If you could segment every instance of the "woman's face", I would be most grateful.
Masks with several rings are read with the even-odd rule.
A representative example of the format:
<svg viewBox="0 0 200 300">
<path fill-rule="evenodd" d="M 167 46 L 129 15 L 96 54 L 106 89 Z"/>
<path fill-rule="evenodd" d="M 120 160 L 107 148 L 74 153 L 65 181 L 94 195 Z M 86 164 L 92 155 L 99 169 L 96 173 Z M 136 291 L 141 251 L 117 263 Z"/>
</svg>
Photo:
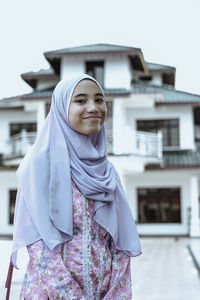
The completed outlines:
<svg viewBox="0 0 200 300">
<path fill-rule="evenodd" d="M 69 108 L 69 112 L 68 116 L 69 122 L 72 128 L 76 131 L 83 134 L 88 135 L 98 133 L 105 120 L 107 113 L 107 109 L 104 97 L 100 89 L 97 84 L 93 81 L 88 79 L 84 79 L 79 82 L 75 88 L 73 92 Z"/>
</svg>

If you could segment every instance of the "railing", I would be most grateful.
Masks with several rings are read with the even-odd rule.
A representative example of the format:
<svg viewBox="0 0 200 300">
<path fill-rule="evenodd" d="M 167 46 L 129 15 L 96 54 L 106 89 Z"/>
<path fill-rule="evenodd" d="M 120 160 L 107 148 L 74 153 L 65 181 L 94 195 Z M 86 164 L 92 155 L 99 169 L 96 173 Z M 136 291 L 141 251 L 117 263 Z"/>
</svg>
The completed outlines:
<svg viewBox="0 0 200 300">
<path fill-rule="evenodd" d="M 154 133 L 145 132 L 141 131 L 134 131 L 127 129 L 123 133 L 119 138 L 119 143 L 121 144 L 120 148 L 121 148 L 120 154 L 128 154 L 139 155 L 145 157 L 152 157 L 162 159 L 162 132 Z M 36 132 L 26 132 L 26 130 L 22 130 L 19 134 L 12 136 L 8 142 L 9 146 L 9 152 L 8 156 L 14 157 L 21 156 L 25 155 L 34 142 L 36 138 Z M 112 130 L 106 130 L 107 141 L 108 149 L 108 153 L 113 153 L 113 136 Z"/>
<path fill-rule="evenodd" d="M 126 128 L 123 132 L 119 133 L 118 137 L 120 145 L 118 149 L 121 149 L 116 153 L 119 154 L 130 154 L 137 155 L 145 157 L 151 157 L 159 159 L 162 159 L 162 132 L 160 131 L 156 132 L 158 133 L 154 133 L 139 131 L 134 131 L 129 128 Z M 110 130 L 106 130 L 107 141 L 108 149 L 108 153 L 113 153 L 113 140 L 112 131 Z"/>
<path fill-rule="evenodd" d="M 9 153 L 8 156 L 15 157 L 25 155 L 26 153 L 33 144 L 36 138 L 36 132 L 27 132 L 26 130 L 22 130 L 21 133 L 12 136 L 8 142 L 9 149 Z"/>
<path fill-rule="evenodd" d="M 113 153 L 113 131 L 111 130 L 106 129 L 107 146 L 107 152 L 109 153 Z"/>
<path fill-rule="evenodd" d="M 134 152 L 141 155 L 146 156 L 157 157 L 155 158 L 161 159 L 162 157 L 162 132 L 160 131 L 156 132 L 158 133 L 153 133 L 140 131 L 136 131 L 135 133 L 134 131 L 133 143 L 135 150 L 134 148 Z"/>
</svg>

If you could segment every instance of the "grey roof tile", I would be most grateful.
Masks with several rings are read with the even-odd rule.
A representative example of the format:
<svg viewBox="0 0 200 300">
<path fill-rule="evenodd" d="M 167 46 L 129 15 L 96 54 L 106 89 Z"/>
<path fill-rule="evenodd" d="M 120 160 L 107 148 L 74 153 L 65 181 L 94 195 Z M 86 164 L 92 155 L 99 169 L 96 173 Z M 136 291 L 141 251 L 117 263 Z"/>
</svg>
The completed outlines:
<svg viewBox="0 0 200 300">
<path fill-rule="evenodd" d="M 1 104 L 1 101 L 5 101 L 17 99 L 25 100 L 28 99 L 38 99 L 47 98 L 51 98 L 52 94 L 54 88 L 50 88 L 50 89 L 38 91 L 33 91 L 33 92 L 20 95 L 12 97 L 6 98 L 0 101 Z M 119 95 L 125 96 L 131 94 L 132 90 L 130 90 L 123 88 L 114 88 L 110 89 L 104 89 L 104 92 L 106 96 Z"/>
<path fill-rule="evenodd" d="M 118 88 L 108 89 L 104 89 L 105 95 L 109 96 L 110 95 L 130 95 L 131 93 L 136 94 L 156 94 L 160 96 L 156 98 L 156 103 L 157 105 L 166 104 L 196 104 L 194 105 L 200 104 L 200 95 L 198 95 L 177 90 L 173 88 L 165 86 L 155 86 L 143 83 L 142 83 L 136 82 L 138 83 L 134 83 L 133 89 Z M 53 89 L 52 87 L 51 89 L 39 91 L 34 91 L 30 93 L 19 95 L 14 97 L 6 98 L 4 99 L 32 99 L 51 98 L 51 97 Z"/>
<path fill-rule="evenodd" d="M 199 151 L 185 150 L 181 150 L 177 151 L 172 151 L 164 152 L 163 155 L 163 163 L 160 165 L 153 164 L 155 165 L 150 164 L 146 166 L 146 168 L 147 170 L 151 169 L 157 169 L 178 168 L 182 168 L 186 167 L 187 168 L 196 167 L 200 167 L 200 153 Z"/>
<path fill-rule="evenodd" d="M 147 66 L 147 67 L 150 71 L 165 70 L 165 69 L 168 70 L 175 70 L 175 67 L 166 65 L 159 64 L 150 62 L 146 62 Z"/>
<path fill-rule="evenodd" d="M 151 85 L 147 83 L 138 82 L 133 84 L 133 93 L 138 94 L 143 94 L 141 93 L 148 94 L 158 94 L 162 96 L 156 98 L 156 103 L 159 104 L 171 104 L 196 103 L 200 103 L 200 95 L 198 95 L 178 90 L 172 87 L 168 86 L 161 86 Z"/>
<path fill-rule="evenodd" d="M 164 165 L 167 167 L 177 166 L 176 167 L 184 166 L 188 167 L 189 166 L 200 166 L 200 152 L 190 151 L 179 151 L 175 152 L 172 152 L 164 153 Z"/>
<path fill-rule="evenodd" d="M 21 74 L 22 77 L 35 77 L 44 76 L 55 75 L 55 73 L 53 69 L 51 68 L 47 69 L 41 69 L 38 71 L 32 71 L 24 73 Z"/>
<path fill-rule="evenodd" d="M 98 44 L 92 44 L 80 46 L 64 48 L 63 49 L 53 50 L 45 52 L 44 53 L 45 56 L 57 55 L 69 54 L 88 53 L 97 53 L 104 52 L 102 53 L 109 52 L 125 52 L 129 53 L 137 51 L 141 51 L 141 49 L 140 48 L 130 47 L 126 46 L 109 44 L 100 43 Z"/>
</svg>

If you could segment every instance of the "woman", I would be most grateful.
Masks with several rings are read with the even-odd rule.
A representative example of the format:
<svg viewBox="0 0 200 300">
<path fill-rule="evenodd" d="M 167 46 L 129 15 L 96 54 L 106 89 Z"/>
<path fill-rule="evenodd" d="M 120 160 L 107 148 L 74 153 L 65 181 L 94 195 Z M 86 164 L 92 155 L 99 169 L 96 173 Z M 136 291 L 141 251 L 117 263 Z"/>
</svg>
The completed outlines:
<svg viewBox="0 0 200 300">
<path fill-rule="evenodd" d="M 88 75 L 83 74 L 68 81 L 64 80 L 60 81 L 53 92 L 51 109 L 45 121 L 44 125 L 33 146 L 21 163 L 17 172 L 19 182 L 14 224 L 14 240 L 13 253 L 11 259 L 12 263 L 16 268 L 16 253 L 19 248 L 26 245 L 29 253 L 30 259 L 25 276 L 21 292 L 20 299 L 30 300 L 35 299 L 43 300 L 50 299 L 85 299 L 89 300 L 102 299 L 132 299 L 131 290 L 130 257 L 141 254 L 140 244 L 134 221 L 118 175 L 111 163 L 107 160 L 105 130 L 104 123 L 107 112 L 103 90 L 96 80 Z"/>
</svg>

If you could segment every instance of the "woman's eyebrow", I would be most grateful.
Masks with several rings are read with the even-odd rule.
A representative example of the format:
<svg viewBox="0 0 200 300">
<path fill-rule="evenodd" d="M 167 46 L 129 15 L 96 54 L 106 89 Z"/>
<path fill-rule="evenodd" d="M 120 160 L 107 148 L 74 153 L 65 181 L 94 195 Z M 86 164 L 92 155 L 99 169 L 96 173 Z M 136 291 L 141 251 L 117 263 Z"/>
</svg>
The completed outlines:
<svg viewBox="0 0 200 300">
<path fill-rule="evenodd" d="M 83 94 L 78 94 L 73 97 L 73 98 L 80 97 L 86 97 L 87 95 L 88 94 L 84 94 L 82 93 Z"/>
<path fill-rule="evenodd" d="M 73 98 L 80 97 L 87 97 L 88 95 L 83 93 L 82 94 L 78 94 L 73 96 Z M 103 94 L 101 93 L 96 93 L 95 96 L 102 96 L 103 98 Z"/>
</svg>

